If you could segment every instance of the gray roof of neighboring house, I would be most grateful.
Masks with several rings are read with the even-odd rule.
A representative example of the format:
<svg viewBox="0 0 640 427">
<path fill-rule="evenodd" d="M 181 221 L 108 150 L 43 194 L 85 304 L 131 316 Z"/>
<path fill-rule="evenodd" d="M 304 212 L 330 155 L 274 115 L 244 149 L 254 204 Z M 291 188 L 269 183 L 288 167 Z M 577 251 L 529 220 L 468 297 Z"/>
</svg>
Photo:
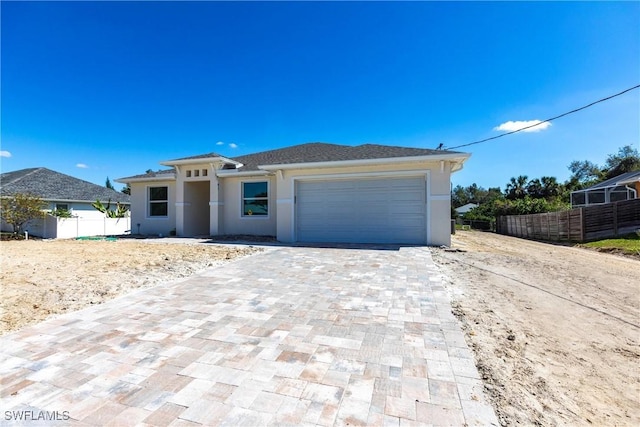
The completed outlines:
<svg viewBox="0 0 640 427">
<path fill-rule="evenodd" d="M 466 204 L 461 206 L 457 208 L 455 208 L 456 211 L 461 214 L 469 212 L 470 210 L 479 206 L 478 204 L 474 203 L 468 203 Z"/>
<path fill-rule="evenodd" d="M 63 201 L 81 201 L 94 202 L 98 199 L 103 202 L 111 201 L 130 204 L 130 196 L 126 194 L 67 175 L 42 167 L 7 172 L 0 175 L 0 196 L 7 196 L 19 193 L 31 193 L 44 200 Z"/>
<path fill-rule="evenodd" d="M 623 185 L 618 183 L 628 182 L 632 181 L 636 179 L 640 179 L 640 171 L 633 171 L 625 173 L 604 181 L 582 190 L 578 190 L 578 192 L 583 191 L 581 192 L 612 187 Z"/>
</svg>

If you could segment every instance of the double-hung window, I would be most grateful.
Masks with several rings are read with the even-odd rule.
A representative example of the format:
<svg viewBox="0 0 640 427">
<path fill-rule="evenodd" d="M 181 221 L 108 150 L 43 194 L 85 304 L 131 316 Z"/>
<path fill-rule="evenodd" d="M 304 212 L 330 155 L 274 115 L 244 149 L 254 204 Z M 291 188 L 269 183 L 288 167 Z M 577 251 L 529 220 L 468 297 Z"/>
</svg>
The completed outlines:
<svg viewBox="0 0 640 427">
<path fill-rule="evenodd" d="M 163 186 L 161 187 L 149 187 L 148 199 L 149 201 L 149 217 L 164 217 L 168 216 L 168 187 Z"/>
<path fill-rule="evenodd" d="M 265 182 L 242 182 L 242 216 L 268 216 L 268 182 L 264 181 Z"/>
</svg>

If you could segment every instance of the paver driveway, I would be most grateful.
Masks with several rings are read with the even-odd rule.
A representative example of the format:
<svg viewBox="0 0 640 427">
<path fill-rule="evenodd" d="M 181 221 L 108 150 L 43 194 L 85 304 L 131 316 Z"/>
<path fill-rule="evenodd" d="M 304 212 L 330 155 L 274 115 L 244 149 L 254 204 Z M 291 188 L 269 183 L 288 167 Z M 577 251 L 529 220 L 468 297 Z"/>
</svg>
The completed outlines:
<svg viewBox="0 0 640 427">
<path fill-rule="evenodd" d="M 16 418 L 41 418 L 37 423 L 27 419 L 23 425 L 243 425 L 489 425 L 498 423 L 492 409 L 485 401 L 479 376 L 427 248 L 397 248 L 393 250 L 280 247 L 214 268 L 186 280 L 140 291 L 94 307 L 60 317 L 1 337 L 2 423 L 14 425 Z"/>
</svg>

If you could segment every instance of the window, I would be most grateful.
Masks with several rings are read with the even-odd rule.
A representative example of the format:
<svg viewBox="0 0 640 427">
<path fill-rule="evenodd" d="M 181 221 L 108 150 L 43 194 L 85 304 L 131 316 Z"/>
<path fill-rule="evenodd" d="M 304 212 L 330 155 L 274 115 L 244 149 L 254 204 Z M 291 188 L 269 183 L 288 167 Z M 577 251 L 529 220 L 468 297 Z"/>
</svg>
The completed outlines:
<svg viewBox="0 0 640 427">
<path fill-rule="evenodd" d="M 208 175 L 208 171 L 207 169 L 203 169 L 202 172 L 202 176 L 206 176 L 205 177 Z"/>
<path fill-rule="evenodd" d="M 194 169 L 194 176 L 197 177 L 198 177 L 200 172 L 197 168 L 195 171 Z"/>
<path fill-rule="evenodd" d="M 186 170 L 186 177 L 189 178 L 191 177 L 191 170 Z"/>
<path fill-rule="evenodd" d="M 56 204 L 55 206 L 55 210 L 58 211 L 69 211 L 69 207 L 68 204 Z"/>
<path fill-rule="evenodd" d="M 242 185 L 242 216 L 268 216 L 268 182 L 244 182 Z"/>
<path fill-rule="evenodd" d="M 149 187 L 149 216 L 154 217 L 164 217 L 168 216 L 168 187 L 164 186 L 162 187 Z"/>
</svg>

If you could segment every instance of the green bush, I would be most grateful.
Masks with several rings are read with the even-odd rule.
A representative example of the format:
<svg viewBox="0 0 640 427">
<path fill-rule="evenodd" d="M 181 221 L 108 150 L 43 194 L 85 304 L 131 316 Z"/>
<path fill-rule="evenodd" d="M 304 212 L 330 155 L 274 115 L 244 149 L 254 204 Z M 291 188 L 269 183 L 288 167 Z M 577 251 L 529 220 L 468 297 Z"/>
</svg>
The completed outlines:
<svg viewBox="0 0 640 427">
<path fill-rule="evenodd" d="M 71 212 L 69 210 L 63 209 L 58 209 L 51 211 L 50 215 L 60 218 L 71 218 L 72 216 Z"/>
</svg>

